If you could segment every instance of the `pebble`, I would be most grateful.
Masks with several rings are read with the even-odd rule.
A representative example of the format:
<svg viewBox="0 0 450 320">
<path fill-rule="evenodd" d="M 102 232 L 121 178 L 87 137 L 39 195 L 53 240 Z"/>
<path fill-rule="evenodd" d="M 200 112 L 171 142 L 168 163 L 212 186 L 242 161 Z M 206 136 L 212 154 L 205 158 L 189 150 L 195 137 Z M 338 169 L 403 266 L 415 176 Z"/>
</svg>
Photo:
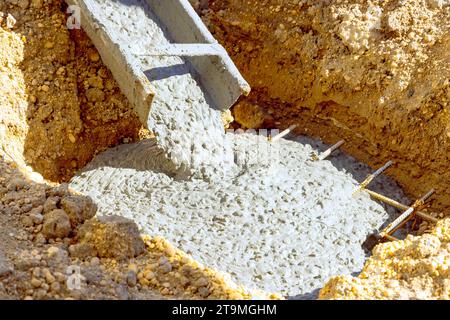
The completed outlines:
<svg viewBox="0 0 450 320">
<path fill-rule="evenodd" d="M 61 291 L 61 286 L 59 282 L 53 282 L 52 284 L 51 282 L 50 288 L 52 292 L 56 293 Z"/>
<path fill-rule="evenodd" d="M 210 294 L 210 292 L 208 288 L 206 287 L 202 287 L 198 288 L 198 294 L 203 298 L 205 298 L 209 296 Z"/>
<path fill-rule="evenodd" d="M 45 46 L 46 49 L 50 49 L 54 48 L 54 43 L 50 41 L 47 41 L 44 46 Z"/>
<path fill-rule="evenodd" d="M 100 264 L 100 259 L 97 257 L 93 257 L 90 262 L 90 265 L 93 266 L 99 266 Z"/>
<path fill-rule="evenodd" d="M 126 279 L 127 280 L 127 284 L 131 287 L 132 287 L 136 286 L 137 282 L 137 277 L 136 272 L 129 270 L 131 271 L 128 271 Z"/>
<path fill-rule="evenodd" d="M 45 214 L 44 219 L 42 232 L 44 236 L 48 239 L 63 238 L 69 235 L 71 231 L 71 225 L 70 220 L 68 216 L 65 211 L 60 209 L 57 209 Z"/>
<path fill-rule="evenodd" d="M 38 288 L 41 287 L 42 283 L 42 281 L 36 278 L 32 278 L 31 281 L 31 283 L 34 288 Z"/>
<path fill-rule="evenodd" d="M 34 225 L 33 219 L 29 216 L 26 216 L 22 218 L 22 224 L 26 227 L 30 227 Z"/>
<path fill-rule="evenodd" d="M 89 58 L 92 62 L 98 62 L 100 60 L 100 56 L 98 52 L 94 50 L 89 50 L 88 54 Z"/>
<path fill-rule="evenodd" d="M 44 272 L 45 280 L 46 278 L 47 283 L 51 284 L 55 282 L 56 280 L 56 279 L 47 268 Z"/>
<path fill-rule="evenodd" d="M 43 222 L 44 218 L 44 216 L 42 214 L 38 213 L 31 213 L 30 215 L 30 219 L 31 218 L 33 223 L 37 225 L 41 224 Z"/>
<path fill-rule="evenodd" d="M 150 281 L 151 280 L 155 278 L 155 273 L 151 271 L 146 271 L 144 274 L 144 278 Z"/>
<path fill-rule="evenodd" d="M 6 27 L 9 29 L 13 29 L 17 22 L 17 20 L 10 14 L 8 14 L 6 20 Z"/>
<path fill-rule="evenodd" d="M 75 136 L 71 133 L 68 134 L 69 140 L 71 143 L 75 143 L 76 141 L 76 140 Z"/>
</svg>

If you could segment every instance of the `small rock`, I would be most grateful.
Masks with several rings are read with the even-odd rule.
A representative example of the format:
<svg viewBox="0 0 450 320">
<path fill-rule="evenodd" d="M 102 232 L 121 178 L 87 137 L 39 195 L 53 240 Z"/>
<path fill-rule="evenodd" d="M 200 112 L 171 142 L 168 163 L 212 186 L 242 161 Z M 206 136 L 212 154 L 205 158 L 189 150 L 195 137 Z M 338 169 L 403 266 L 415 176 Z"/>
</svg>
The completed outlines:
<svg viewBox="0 0 450 320">
<path fill-rule="evenodd" d="M 70 220 L 68 216 L 65 211 L 60 209 L 57 209 L 45 214 L 43 226 L 42 231 L 43 235 L 48 239 L 57 238 L 63 238 L 69 235 L 71 231 L 71 227 Z"/>
<path fill-rule="evenodd" d="M 85 259 L 89 257 L 92 257 L 97 255 L 97 253 L 93 245 L 88 243 L 80 243 L 72 245 L 69 248 L 69 253 L 71 257 L 79 258 L 81 259 Z"/>
<path fill-rule="evenodd" d="M 15 265 L 19 270 L 24 271 L 28 270 L 33 267 L 39 266 L 40 265 L 40 261 L 39 257 L 35 256 L 32 255 L 28 250 L 24 250 L 18 255 L 18 259 L 15 261 Z"/>
<path fill-rule="evenodd" d="M 56 280 L 56 279 L 51 273 L 49 269 L 44 269 L 43 272 L 43 274 L 48 284 L 51 284 L 55 282 Z"/>
<path fill-rule="evenodd" d="M 97 209 L 96 205 L 91 198 L 87 197 L 79 196 L 75 196 L 69 195 L 71 196 L 65 196 L 61 201 L 61 207 L 68 215 L 70 219 L 72 227 L 74 228 L 85 221 L 90 219 L 95 216 Z"/>
<path fill-rule="evenodd" d="M 129 295 L 127 290 L 125 286 L 121 285 L 119 285 L 116 289 L 116 293 L 120 301 L 121 300 L 127 300 L 129 299 Z"/>
<path fill-rule="evenodd" d="M 56 74 L 60 76 L 64 74 L 65 72 L 65 68 L 63 67 L 59 67 L 56 73 Z"/>
<path fill-rule="evenodd" d="M 95 267 L 100 265 L 100 259 L 97 257 L 93 257 L 90 262 L 91 267 L 92 266 L 96 266 Z"/>
<path fill-rule="evenodd" d="M 61 286 L 59 282 L 53 282 L 50 286 L 50 290 L 55 293 L 57 293 L 61 291 Z"/>
<path fill-rule="evenodd" d="M 58 197 L 49 197 L 45 202 L 43 208 L 43 212 L 46 213 L 47 213 L 56 209 L 57 209 L 57 206 L 60 200 L 60 198 Z"/>
<path fill-rule="evenodd" d="M 168 273 L 172 271 L 172 267 L 171 263 L 166 259 L 168 258 L 162 257 L 159 261 L 159 269 L 163 274 Z"/>
<path fill-rule="evenodd" d="M 9 262 L 0 248 L 0 278 L 2 278 L 8 276 L 13 273 L 14 270 L 12 265 Z"/>
<path fill-rule="evenodd" d="M 32 278 L 31 281 L 31 285 L 35 288 L 40 288 L 42 284 L 42 281 L 36 278 Z"/>
<path fill-rule="evenodd" d="M 17 22 L 17 20 L 10 14 L 8 14 L 6 20 L 6 27 L 9 29 L 13 29 L 15 25 Z"/>
<path fill-rule="evenodd" d="M 197 287 L 205 287 L 207 286 L 209 282 L 207 278 L 202 277 L 200 278 L 196 281 L 193 284 Z"/>
<path fill-rule="evenodd" d="M 45 46 L 46 49 L 50 49 L 54 48 L 54 43 L 55 42 L 47 41 L 44 46 Z"/>
<path fill-rule="evenodd" d="M 69 133 L 68 136 L 69 140 L 71 143 L 75 143 L 76 141 L 76 140 L 75 136 L 71 133 Z"/>
<path fill-rule="evenodd" d="M 34 225 L 33 220 L 30 216 L 27 216 L 23 217 L 21 221 L 22 221 L 22 224 L 26 227 L 32 227 Z"/>
<path fill-rule="evenodd" d="M 103 279 L 103 277 L 101 273 L 96 270 L 95 268 L 92 268 L 88 269 L 84 269 L 82 273 L 87 284 L 89 284 L 100 285 L 100 284 Z"/>
<path fill-rule="evenodd" d="M 88 56 L 91 61 L 94 62 L 98 62 L 100 60 L 100 56 L 98 52 L 96 50 L 90 49 L 88 52 Z"/>
<path fill-rule="evenodd" d="M 38 9 L 42 8 L 44 0 L 31 0 L 31 5 L 33 8 L 37 8 Z"/>
<path fill-rule="evenodd" d="M 148 272 L 147 270 L 144 274 L 144 278 L 150 281 L 151 280 L 155 278 L 155 276 L 154 272 L 148 270 Z"/>
<path fill-rule="evenodd" d="M 32 220 L 33 224 L 38 225 L 39 225 L 43 222 L 44 218 L 44 216 L 40 213 L 32 213 L 34 212 L 30 213 L 30 217 Z"/>
<path fill-rule="evenodd" d="M 44 205 L 40 205 L 34 208 L 30 211 L 30 215 L 40 214 L 42 215 L 44 207 L 42 206 Z M 44 202 L 45 204 L 45 201 Z"/>
<path fill-rule="evenodd" d="M 131 270 L 129 271 L 128 271 L 126 279 L 127 280 L 127 284 L 131 287 L 132 287 L 136 286 L 137 282 L 137 277 L 136 272 L 135 272 Z"/>
<path fill-rule="evenodd" d="M 47 195 L 50 197 L 59 197 L 57 198 L 62 197 L 69 193 L 69 185 L 66 183 L 61 183 L 60 185 L 54 188 L 49 188 L 47 191 Z"/>
<path fill-rule="evenodd" d="M 35 291 L 34 296 L 37 300 L 44 300 L 42 299 L 46 298 L 47 294 L 46 290 L 43 289 L 39 289 Z"/>
<path fill-rule="evenodd" d="M 40 233 L 38 234 L 37 234 L 34 241 L 38 244 L 46 244 L 47 240 L 46 240 L 45 236 Z"/>
<path fill-rule="evenodd" d="M 7 185 L 7 189 L 10 191 L 17 191 L 25 188 L 27 185 L 26 181 L 20 178 L 13 178 Z"/>
<path fill-rule="evenodd" d="M 198 294 L 203 298 L 205 298 L 209 296 L 210 294 L 210 292 L 208 288 L 206 287 L 202 287 L 198 288 Z"/>
<path fill-rule="evenodd" d="M 97 88 L 91 88 L 86 91 L 86 96 L 89 102 L 100 102 L 105 100 L 105 93 L 101 90 Z"/>
<path fill-rule="evenodd" d="M 88 243 L 92 244 L 98 253 L 98 256 L 104 258 L 113 258 L 121 260 L 138 256 L 144 251 L 145 247 L 137 226 L 132 220 L 117 216 L 110 216 L 108 217 L 102 217 L 95 219 L 88 220 L 85 224 L 80 227 L 78 234 L 81 243 Z"/>
</svg>

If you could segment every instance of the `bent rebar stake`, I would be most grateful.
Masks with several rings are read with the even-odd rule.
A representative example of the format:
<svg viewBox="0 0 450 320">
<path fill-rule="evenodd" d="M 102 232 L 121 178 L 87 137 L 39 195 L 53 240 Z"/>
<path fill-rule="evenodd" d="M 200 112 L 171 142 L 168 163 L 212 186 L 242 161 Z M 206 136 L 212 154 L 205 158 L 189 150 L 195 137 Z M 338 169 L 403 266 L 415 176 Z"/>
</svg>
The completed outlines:
<svg viewBox="0 0 450 320">
<path fill-rule="evenodd" d="M 352 194 L 352 196 L 354 196 L 358 193 L 366 188 L 376 177 L 380 175 L 390 167 L 393 163 L 392 161 L 388 161 L 387 163 L 377 170 L 371 174 L 367 176 L 367 177 L 355 190 Z"/>
<path fill-rule="evenodd" d="M 274 137 L 269 136 L 268 139 L 271 142 L 275 142 L 279 140 L 289 134 L 293 130 L 299 126 L 297 125 L 291 125 L 291 126 Z"/>
<path fill-rule="evenodd" d="M 400 240 L 395 237 L 391 235 L 409 221 L 412 216 L 412 214 L 416 212 L 418 208 L 422 206 L 426 201 L 429 198 L 434 194 L 435 190 L 431 189 L 428 193 L 418 200 L 414 202 L 412 206 L 406 208 L 406 210 L 396 219 L 380 232 L 376 232 L 372 234 L 368 237 L 363 245 L 366 249 L 371 250 L 379 243 L 384 239 L 392 241 Z"/>
<path fill-rule="evenodd" d="M 314 152 L 312 155 L 313 160 L 316 161 L 320 161 L 324 160 L 328 157 L 336 150 L 342 146 L 345 142 L 344 140 L 341 140 L 329 148 L 319 155 L 316 155 Z"/>
<path fill-rule="evenodd" d="M 383 202 L 396 208 L 404 211 L 409 209 L 409 207 L 408 206 L 382 195 L 368 189 L 364 189 L 371 197 L 375 199 Z M 429 214 L 422 211 L 417 210 L 415 213 L 416 215 L 425 220 L 432 221 L 430 222 L 436 223 L 440 220 L 436 218 L 435 218 Z"/>
<path fill-rule="evenodd" d="M 381 238 L 385 238 L 385 237 L 390 235 L 406 223 L 409 217 L 415 212 L 417 208 L 423 205 L 427 199 L 428 199 L 434 194 L 435 190 L 436 189 L 431 189 L 428 193 L 418 200 L 414 202 L 414 204 L 405 211 L 396 219 L 385 228 L 379 235 Z"/>
</svg>

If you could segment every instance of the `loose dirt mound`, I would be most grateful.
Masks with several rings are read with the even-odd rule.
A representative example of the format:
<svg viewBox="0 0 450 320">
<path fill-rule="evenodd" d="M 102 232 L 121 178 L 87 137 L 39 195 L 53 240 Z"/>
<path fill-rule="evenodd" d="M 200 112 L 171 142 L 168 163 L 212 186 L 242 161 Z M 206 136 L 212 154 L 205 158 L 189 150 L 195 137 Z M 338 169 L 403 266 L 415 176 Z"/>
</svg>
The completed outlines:
<svg viewBox="0 0 450 320">
<path fill-rule="evenodd" d="M 379 245 L 373 250 L 373 255 L 366 264 L 362 272 L 357 278 L 346 276 L 335 277 L 321 290 L 320 298 L 325 299 L 450 299 L 450 276 L 449 272 L 450 260 L 450 219 L 446 219 L 439 222 L 436 228 L 429 234 L 418 237 L 408 236 L 406 240 L 387 243 Z"/>
<path fill-rule="evenodd" d="M 318 136 L 330 143 L 345 137 L 344 150 L 365 162 L 375 166 L 390 160 L 398 162 L 392 174 L 411 195 L 417 197 L 435 186 L 438 190 L 433 206 L 441 209 L 450 207 L 448 188 L 450 180 L 450 81 L 450 6 L 448 1 L 424 0 L 357 1 L 353 0 L 334 1 L 292 0 L 211 0 L 208 7 L 205 1 L 197 1 L 197 5 L 209 27 L 227 48 L 240 69 L 253 88 L 253 94 L 234 109 L 235 118 L 244 126 L 287 126 L 292 123 L 300 123 L 300 133 Z"/>
</svg>

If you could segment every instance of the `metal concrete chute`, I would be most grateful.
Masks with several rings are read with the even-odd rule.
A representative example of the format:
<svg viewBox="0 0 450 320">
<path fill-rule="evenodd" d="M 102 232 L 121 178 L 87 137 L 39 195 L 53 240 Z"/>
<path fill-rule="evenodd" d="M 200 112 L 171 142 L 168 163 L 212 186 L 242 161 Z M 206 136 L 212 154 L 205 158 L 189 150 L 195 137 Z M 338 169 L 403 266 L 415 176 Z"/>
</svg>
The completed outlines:
<svg viewBox="0 0 450 320">
<path fill-rule="evenodd" d="M 79 7 L 81 15 L 81 25 L 97 48 L 104 62 L 108 66 L 122 91 L 136 110 L 142 123 L 146 126 L 150 114 L 153 97 L 158 94 L 152 85 L 152 80 L 148 72 L 149 66 L 143 64 L 139 57 L 145 57 L 149 59 L 165 56 L 177 56 L 181 58 L 187 63 L 204 91 L 210 99 L 212 107 L 219 110 L 228 110 L 242 94 L 247 95 L 250 91 L 250 86 L 244 79 L 228 55 L 226 51 L 215 39 L 187 0 L 140 0 L 147 10 L 151 10 L 150 14 L 156 17 L 166 37 L 162 43 L 154 43 L 154 47 L 142 49 L 138 52 L 128 46 L 120 45 L 118 39 L 120 35 L 115 31 L 108 28 L 107 24 L 103 23 L 96 0 L 67 0 L 68 4 Z M 125 3 L 128 0 L 117 0 Z"/>
<path fill-rule="evenodd" d="M 160 54 L 164 55 L 168 53 L 173 54 L 179 51 L 178 55 L 183 56 L 190 62 L 197 72 L 203 85 L 209 94 L 217 108 L 223 110 L 229 109 L 242 94 L 246 95 L 250 93 L 250 87 L 238 70 L 226 51 L 216 40 L 206 27 L 191 5 L 188 0 L 146 0 L 150 7 L 160 20 L 161 23 L 165 26 L 173 41 L 172 53 L 170 53 L 170 49 L 166 47 L 161 48 Z M 151 54 L 158 54 L 158 48 L 154 48 L 157 50 Z"/>
</svg>

